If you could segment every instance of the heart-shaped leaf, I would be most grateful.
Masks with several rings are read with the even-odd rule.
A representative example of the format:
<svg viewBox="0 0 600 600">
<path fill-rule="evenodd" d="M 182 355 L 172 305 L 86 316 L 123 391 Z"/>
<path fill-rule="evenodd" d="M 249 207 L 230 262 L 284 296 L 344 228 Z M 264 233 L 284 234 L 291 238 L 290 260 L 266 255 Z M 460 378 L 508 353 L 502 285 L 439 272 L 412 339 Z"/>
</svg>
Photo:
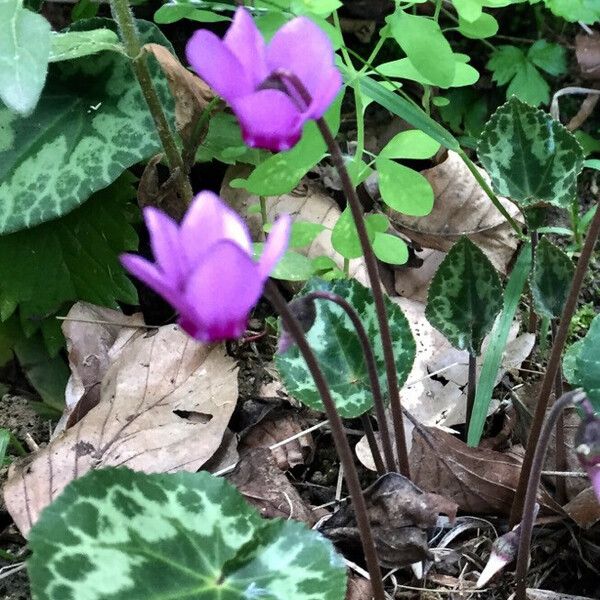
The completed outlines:
<svg viewBox="0 0 600 600">
<path fill-rule="evenodd" d="M 575 376 L 577 384 L 581 386 L 585 391 L 593 405 L 596 411 L 600 411 L 600 315 L 597 315 L 593 320 L 587 333 L 583 339 L 582 343 L 577 348 L 577 354 L 575 360 Z"/>
<path fill-rule="evenodd" d="M 439 267 L 430 284 L 425 315 L 429 322 L 445 336 L 458 350 L 466 350 L 473 355 L 478 355 L 485 336 L 490 330 L 503 305 L 503 291 L 498 274 L 485 254 L 464 235 L 450 250 Z"/>
<path fill-rule="evenodd" d="M 10 109 L 22 115 L 28 115 L 35 107 L 40 97 L 46 78 L 50 49 L 50 40 L 51 30 L 50 25 L 45 18 L 23 7 L 23 0 L 6 0 L 0 3 L 0 20 L 3 30 L 0 36 L 0 98 Z"/>
<path fill-rule="evenodd" d="M 345 418 L 358 417 L 373 406 L 372 395 L 362 349 L 357 335 L 349 318 L 339 306 L 328 300 L 315 300 L 316 320 L 306 335 L 327 380 L 333 398 L 340 415 Z M 385 379 L 385 366 L 376 313 L 371 291 L 354 280 L 337 280 L 332 283 L 312 278 L 300 293 L 299 297 L 315 290 L 326 290 L 342 296 L 357 310 L 373 346 L 382 388 L 386 390 Z M 276 365 L 289 392 L 296 398 L 316 410 L 324 410 L 321 401 L 307 366 L 295 345 L 275 357 Z M 386 299 L 386 305 L 400 386 L 404 383 L 412 367 L 415 356 L 415 343 L 409 324 L 401 309 Z"/>
<path fill-rule="evenodd" d="M 583 166 L 583 152 L 575 137 L 561 124 L 548 114 L 512 97 L 509 101 L 502 106 L 492 115 L 481 136 L 478 147 L 479 159 L 490 175 L 495 190 L 498 194 L 509 197 L 521 207 L 525 208 L 542 203 L 548 203 L 566 209 L 575 197 L 577 177 Z"/>
<path fill-rule="evenodd" d="M 530 285 L 536 310 L 539 315 L 551 319 L 560 317 L 562 313 L 569 291 L 574 271 L 573 263 L 566 253 L 543 237 L 539 242 L 536 249 L 534 264 L 530 280 Z"/>
<path fill-rule="evenodd" d="M 329 541 L 296 521 L 264 520 L 228 482 L 206 473 L 145 474 L 119 468 L 93 471 L 70 484 L 53 504 L 47 508 L 30 534 L 29 542 L 34 556 L 27 562 L 33 595 L 38 600 L 64 600 L 84 597 L 89 600 L 159 600 L 172 599 L 241 600 L 251 598 L 292 598 L 296 600 L 344 600 L 346 584 L 345 566 Z"/>
<path fill-rule="evenodd" d="M 129 59 L 115 52 L 107 51 L 81 59 L 56 63 L 51 66 L 47 83 L 35 112 L 27 119 L 19 119 L 0 106 L 0 235 L 33 226 L 66 214 L 88 199 L 92 193 L 109 185 L 128 167 L 159 152 L 161 147 L 152 119 L 132 71 Z M 150 65 L 156 87 L 173 123 L 173 103 L 166 80 L 158 64 L 151 57 Z M 138 25 L 143 43 L 155 42 L 170 47 L 169 43 L 154 24 L 140 21 Z M 77 24 L 78 28 L 96 29 L 102 27 L 116 30 L 115 22 L 105 19 L 92 19 Z"/>
</svg>

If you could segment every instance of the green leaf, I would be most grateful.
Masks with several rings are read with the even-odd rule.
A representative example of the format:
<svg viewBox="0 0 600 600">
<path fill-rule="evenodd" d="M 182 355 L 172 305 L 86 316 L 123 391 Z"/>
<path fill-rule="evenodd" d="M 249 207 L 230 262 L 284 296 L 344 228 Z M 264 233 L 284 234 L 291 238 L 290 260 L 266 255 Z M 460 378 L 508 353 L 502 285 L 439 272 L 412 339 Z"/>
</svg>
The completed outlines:
<svg viewBox="0 0 600 600">
<path fill-rule="evenodd" d="M 560 317 L 564 308 L 574 271 L 574 265 L 566 253 L 542 236 L 536 248 L 534 263 L 530 281 L 530 285 L 536 310 L 539 315 L 551 319 Z"/>
<path fill-rule="evenodd" d="M 307 281 L 314 273 L 314 268 L 311 260 L 305 256 L 289 249 L 283 256 L 277 264 L 270 277 L 277 279 L 288 281 Z M 253 243 L 255 259 L 258 259 L 264 249 L 264 243 Z"/>
<path fill-rule="evenodd" d="M 4 428 L 0 428 L 0 466 L 5 465 L 6 454 L 11 437 L 10 431 Z"/>
<path fill-rule="evenodd" d="M 588 24 L 593 24 L 600 19 L 600 6 L 597 0 L 544 0 L 547 7 L 556 15 L 570 22 L 574 22 L 581 21 Z"/>
<path fill-rule="evenodd" d="M 3 30 L 0 34 L 0 99 L 12 110 L 24 116 L 29 115 L 35 108 L 45 83 L 50 51 L 50 25 L 44 17 L 24 8 L 22 0 L 3 0 L 0 4 L 0 20 Z"/>
<path fill-rule="evenodd" d="M 454 6 L 459 16 L 459 20 L 461 20 L 472 23 L 477 21 L 481 17 L 482 11 L 482 0 L 453 0 Z"/>
<path fill-rule="evenodd" d="M 325 17 L 329 16 L 332 12 L 342 6 L 342 2 L 339 0 L 292 0 L 291 5 L 292 12 L 295 14 L 304 14 L 319 15 Z"/>
<path fill-rule="evenodd" d="M 188 19 L 194 21 L 206 23 L 211 23 L 225 21 L 230 21 L 229 17 L 207 10 L 201 10 L 195 4 L 186 2 L 173 2 L 172 0 L 167 4 L 162 5 L 154 14 L 154 21 L 158 24 L 169 24 L 177 22 L 183 19 Z"/>
<path fill-rule="evenodd" d="M 292 224 L 289 245 L 290 248 L 300 248 L 311 244 L 314 240 L 325 228 L 322 224 L 310 222 L 311 221 L 294 221 Z"/>
<path fill-rule="evenodd" d="M 506 93 L 507 98 L 514 96 L 526 103 L 536 106 L 540 104 L 548 104 L 550 96 L 550 89 L 548 84 L 536 68 L 530 62 L 526 61 L 518 71 L 508 86 Z"/>
<path fill-rule="evenodd" d="M 575 376 L 579 384 L 585 391 L 596 411 L 600 411 L 600 314 L 593 319 L 588 331 L 583 340 L 575 361 L 576 365 Z"/>
<path fill-rule="evenodd" d="M 431 81 L 432 85 L 448 87 L 452 84 L 456 67 L 452 49 L 443 34 L 437 22 L 427 17 L 412 15 L 401 10 L 397 10 L 389 19 L 393 36 L 407 56 L 411 63 L 419 73 Z"/>
<path fill-rule="evenodd" d="M 159 600 L 171 599 L 240 600 L 252 598 L 292 598 L 296 600 L 343 600 L 346 586 L 345 565 L 328 540 L 299 522 L 262 518 L 231 484 L 206 472 L 195 473 L 147 474 L 120 468 L 92 471 L 69 484 L 53 504 L 46 508 L 30 532 L 29 543 L 34 555 L 27 561 L 33 596 L 38 600 L 64 600 L 71 598 L 126 600 L 130 599 Z"/>
<path fill-rule="evenodd" d="M 402 159 L 425 159 L 430 158 L 440 149 L 440 144 L 425 133 L 416 129 L 401 132 L 394 136 L 385 146 L 379 154 L 379 158 Z"/>
<path fill-rule="evenodd" d="M 75 59 L 105 51 L 113 51 L 125 54 L 124 48 L 115 32 L 109 29 L 102 28 L 88 31 L 71 31 L 63 33 L 57 33 L 53 32 L 51 39 L 51 47 L 49 59 L 50 62 L 56 62 Z"/>
<path fill-rule="evenodd" d="M 567 72 L 566 50 L 562 45 L 551 43 L 544 40 L 536 40 L 527 52 L 528 59 L 538 67 L 545 71 L 549 74 L 555 76 L 559 76 Z"/>
<path fill-rule="evenodd" d="M 498 194 L 509 197 L 523 209 L 542 203 L 547 203 L 564 208 L 569 208 L 576 193 L 577 177 L 583 167 L 583 153 L 577 141 L 567 129 L 548 114 L 524 103 L 513 97 L 496 111 L 487 124 L 481 136 L 478 147 L 479 159 L 490 175 L 495 190 Z"/>
<path fill-rule="evenodd" d="M 498 274 L 485 254 L 464 235 L 450 250 L 440 265 L 430 284 L 425 315 L 431 325 L 437 329 L 459 350 L 466 350 L 472 355 L 478 355 L 485 336 L 490 330 L 498 313 L 502 310 L 502 287 Z"/>
<path fill-rule="evenodd" d="M 496 381 L 497 375 L 501 365 L 509 334 L 531 267 L 532 259 L 531 245 L 527 243 L 521 248 L 512 272 L 508 280 L 504 294 L 504 306 L 501 314 L 494 324 L 489 338 L 490 342 L 485 355 L 477 384 L 472 415 L 468 430 L 467 442 L 470 447 L 476 447 L 480 441 Z"/>
<path fill-rule="evenodd" d="M 132 71 L 129 59 L 114 52 L 103 52 L 96 55 L 51 65 L 47 84 L 36 110 L 29 119 L 18 119 L 6 109 L 0 108 L 0 235 L 39 224 L 66 214 L 87 200 L 92 193 L 104 188 L 120 176 L 126 168 L 161 151 L 161 146 L 152 119 Z M 166 80 L 158 64 L 150 57 L 151 72 L 170 119 L 174 122 L 173 103 Z M 170 47 L 169 43 L 154 24 L 140 21 L 138 25 L 143 43 L 154 42 Z M 96 29 L 102 27 L 116 30 L 115 23 L 104 18 L 77 23 L 78 28 Z"/>
<path fill-rule="evenodd" d="M 408 248 L 404 240 L 395 235 L 384 233 L 377 233 L 374 238 L 373 243 L 373 250 L 378 259 L 389 264 L 400 265 L 406 263 L 408 259 Z"/>
<path fill-rule="evenodd" d="M 394 210 L 410 216 L 423 216 L 430 213 L 434 202 L 434 193 L 428 180 L 420 173 L 386 158 L 377 158 L 376 165 L 379 176 L 379 188 L 383 201 Z"/>
<path fill-rule="evenodd" d="M 484 39 L 493 36 L 498 32 L 499 26 L 497 21 L 493 16 L 486 13 L 481 13 L 479 17 L 472 21 L 460 17 L 458 31 L 465 37 L 472 39 Z"/>
<path fill-rule="evenodd" d="M 341 68 L 343 73 L 349 84 L 354 87 L 359 86 L 364 94 L 394 114 L 404 119 L 414 127 L 422 131 L 447 148 L 456 151 L 460 150 L 460 144 L 452 134 L 428 115 L 417 105 L 398 95 L 370 77 L 363 76 L 358 80 L 353 80 L 346 68 Z"/>
<path fill-rule="evenodd" d="M 359 238 L 350 207 L 347 206 L 337 220 L 332 230 L 331 237 L 331 242 L 333 249 L 346 259 L 353 259 L 361 257 L 363 253 Z"/>
<path fill-rule="evenodd" d="M 38 327 L 42 319 L 52 315 L 64 302 L 80 300 L 115 308 L 119 301 L 134 304 L 138 301 L 136 291 L 117 260 L 120 252 L 137 249 L 137 235 L 126 219 L 129 202 L 135 195 L 132 175 L 125 174 L 108 188 L 97 193 L 83 206 L 56 221 L 0 237 L 0 303 L 11 306 L 12 310 L 4 312 L 4 320 L 19 305 L 26 330 L 30 332 Z"/>
<path fill-rule="evenodd" d="M 525 54 L 517 47 L 510 45 L 504 45 L 498 47 L 492 55 L 486 66 L 493 74 L 492 80 L 500 85 L 506 85 L 515 76 L 526 60 Z"/>
<path fill-rule="evenodd" d="M 306 335 L 327 380 L 334 401 L 341 416 L 345 418 L 354 418 L 364 413 L 373 406 L 372 395 L 362 349 L 358 338 L 350 320 L 339 306 L 326 300 L 315 300 L 316 320 Z M 384 358 L 374 304 L 371 291 L 354 280 L 337 280 L 332 283 L 312 278 L 298 295 L 302 296 L 313 290 L 328 290 L 345 298 L 359 313 L 373 347 L 382 389 L 386 387 Z M 276 355 L 275 362 L 287 390 L 296 398 L 315 410 L 324 410 L 321 401 L 307 366 L 295 345 L 284 353 Z M 385 301 L 399 380 L 399 386 L 403 385 L 412 367 L 415 355 L 415 343 L 407 320 L 401 309 L 385 297 Z"/>
<path fill-rule="evenodd" d="M 577 360 L 583 346 L 584 340 L 580 339 L 569 346 L 564 353 L 562 367 L 564 377 L 571 386 L 575 387 L 579 387 L 580 385 L 577 372 Z"/>
</svg>

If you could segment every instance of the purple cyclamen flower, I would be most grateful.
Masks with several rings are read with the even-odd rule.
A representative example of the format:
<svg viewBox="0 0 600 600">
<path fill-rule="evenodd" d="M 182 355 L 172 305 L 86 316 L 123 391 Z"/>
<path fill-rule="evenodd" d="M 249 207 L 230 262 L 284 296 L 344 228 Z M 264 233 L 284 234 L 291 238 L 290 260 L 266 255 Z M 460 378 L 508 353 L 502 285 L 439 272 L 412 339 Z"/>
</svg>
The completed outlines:
<svg viewBox="0 0 600 600">
<path fill-rule="evenodd" d="M 210 342 L 237 338 L 244 333 L 250 311 L 256 304 L 262 293 L 266 280 L 287 248 L 290 232 L 290 217 L 284 214 L 274 223 L 259 261 L 254 261 L 252 257 L 253 250 L 248 228 L 241 218 L 214 193 L 205 191 L 196 195 L 180 226 L 162 211 L 152 207 L 144 208 L 144 217 L 150 236 L 155 263 L 136 255 L 124 254 L 121 258 L 122 265 L 131 273 L 168 301 L 179 313 L 179 325 L 191 336 L 203 342 Z"/>
<path fill-rule="evenodd" d="M 247 10 L 240 7 L 236 11 L 231 25 L 222 40 L 209 30 L 199 30 L 194 33 L 186 48 L 187 59 L 197 74 L 213 88 L 232 108 L 240 123 L 244 140 L 248 146 L 277 151 L 289 150 L 300 140 L 303 124 L 308 120 L 321 118 L 336 96 L 342 85 L 341 75 L 335 65 L 333 48 L 325 33 L 314 23 L 305 17 L 294 18 L 278 30 L 267 45 Z M 299 79 L 312 99 L 308 105 L 295 89 L 290 77 Z"/>
<path fill-rule="evenodd" d="M 598 500 L 600 503 L 600 418 L 592 413 L 587 415 L 582 421 L 575 435 L 575 445 L 578 458 L 581 464 L 585 469 L 592 484 L 593 489 Z"/>
</svg>

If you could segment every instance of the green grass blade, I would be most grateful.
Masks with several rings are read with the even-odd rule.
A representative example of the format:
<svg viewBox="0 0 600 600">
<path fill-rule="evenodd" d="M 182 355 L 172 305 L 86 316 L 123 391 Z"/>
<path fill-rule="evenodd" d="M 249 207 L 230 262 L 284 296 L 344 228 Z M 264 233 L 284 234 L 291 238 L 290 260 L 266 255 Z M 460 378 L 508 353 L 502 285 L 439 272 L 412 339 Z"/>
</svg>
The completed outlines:
<svg viewBox="0 0 600 600">
<path fill-rule="evenodd" d="M 468 431 L 467 443 L 471 447 L 476 447 L 480 441 L 497 374 L 500 367 L 510 328 L 513 321 L 520 298 L 530 272 L 532 260 L 531 244 L 527 243 L 523 245 L 507 284 L 504 295 L 504 307 L 490 334 L 490 343 L 485 356 L 477 387 L 472 416 Z"/>
</svg>

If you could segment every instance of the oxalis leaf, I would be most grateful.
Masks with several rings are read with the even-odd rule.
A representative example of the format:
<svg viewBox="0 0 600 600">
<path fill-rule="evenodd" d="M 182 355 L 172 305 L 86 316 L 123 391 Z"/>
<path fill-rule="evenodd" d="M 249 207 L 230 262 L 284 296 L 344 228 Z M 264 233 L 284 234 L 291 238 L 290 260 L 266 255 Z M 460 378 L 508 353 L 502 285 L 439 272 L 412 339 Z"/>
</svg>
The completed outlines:
<svg viewBox="0 0 600 600">
<path fill-rule="evenodd" d="M 22 115 L 28 115 L 35 108 L 45 83 L 49 60 L 51 27 L 47 20 L 42 16 L 23 8 L 23 0 L 3 0 L 0 4 L 0 23 L 3 27 L 0 31 L 0 99 L 12 110 Z"/>
<path fill-rule="evenodd" d="M 478 355 L 485 335 L 490 331 L 496 317 L 502 308 L 502 287 L 498 274 L 489 260 L 481 250 L 464 235 L 450 250 L 439 267 L 430 284 L 425 315 L 431 325 L 437 329 L 459 350 L 466 350 L 473 355 Z"/>
<path fill-rule="evenodd" d="M 570 286 L 574 271 L 574 265 L 566 253 L 543 237 L 539 242 L 536 248 L 534 264 L 530 280 L 530 285 L 536 310 L 540 316 L 551 319 L 560 317 L 569 292 Z"/>
<path fill-rule="evenodd" d="M 29 119 L 19 119 L 5 108 L 0 109 L 0 234 L 12 232 L 53 219 L 69 212 L 86 200 L 92 193 L 109 185 L 128 167 L 159 152 L 161 147 L 153 122 L 127 58 L 111 51 L 71 61 L 56 63 L 51 66 L 48 81 L 36 110 Z M 166 80 L 152 57 L 149 64 L 158 90 L 169 116 L 173 118 L 173 105 Z M 169 43 L 154 24 L 140 21 L 138 25 L 143 43 L 154 42 L 170 47 Z M 102 27 L 116 30 L 114 22 L 104 19 L 93 19 L 78 23 L 78 28 L 96 29 Z"/>
<path fill-rule="evenodd" d="M 583 167 L 583 152 L 575 137 L 561 124 L 548 114 L 513 97 L 493 114 L 480 137 L 478 148 L 479 159 L 490 175 L 495 190 L 498 194 L 509 197 L 521 207 L 525 208 L 546 202 L 567 209 L 576 195 L 576 180 Z"/>
<path fill-rule="evenodd" d="M 117 308 L 119 301 L 135 304 L 137 300 L 135 288 L 118 262 L 120 252 L 137 249 L 137 235 L 126 219 L 127 203 L 134 197 L 133 176 L 128 172 L 107 188 L 96 194 L 83 206 L 56 221 L 0 237 L 0 320 L 6 320 L 19 304 L 23 328 L 29 336 L 50 315 L 66 301 L 83 300 L 102 305 Z"/>
<path fill-rule="evenodd" d="M 576 348 L 575 369 L 575 374 L 576 384 L 582 386 L 593 405 L 596 411 L 600 411 L 600 315 L 597 315 L 593 320 L 587 333 L 583 339 L 582 343 Z"/>
<path fill-rule="evenodd" d="M 228 482 L 206 473 L 145 474 L 119 468 L 93 471 L 70 484 L 53 504 L 46 509 L 30 533 L 29 542 L 34 554 L 27 564 L 33 593 L 36 600 L 63 600 L 79 598 L 90 600 L 154 600 L 194 598 L 229 600 L 255 598 L 292 598 L 296 600 L 344 600 L 346 585 L 345 566 L 329 541 L 296 521 L 264 520 Z"/>
<path fill-rule="evenodd" d="M 306 335 L 327 380 L 334 401 L 341 416 L 345 418 L 357 417 L 372 408 L 372 395 L 362 349 L 350 320 L 342 309 L 330 301 L 318 299 L 315 303 L 316 320 Z M 329 283 L 318 279 L 311 279 L 300 293 L 299 297 L 315 290 L 326 290 L 337 294 L 349 301 L 359 314 L 373 346 L 382 388 L 386 390 L 385 379 L 385 365 L 374 304 L 371 291 L 354 280 L 337 280 Z M 323 410 L 323 406 L 305 362 L 295 345 L 283 353 L 276 355 L 275 362 L 287 389 L 294 397 L 316 410 Z M 400 386 L 404 383 L 412 367 L 415 356 L 415 342 L 407 320 L 400 308 L 385 298 Z"/>
</svg>

